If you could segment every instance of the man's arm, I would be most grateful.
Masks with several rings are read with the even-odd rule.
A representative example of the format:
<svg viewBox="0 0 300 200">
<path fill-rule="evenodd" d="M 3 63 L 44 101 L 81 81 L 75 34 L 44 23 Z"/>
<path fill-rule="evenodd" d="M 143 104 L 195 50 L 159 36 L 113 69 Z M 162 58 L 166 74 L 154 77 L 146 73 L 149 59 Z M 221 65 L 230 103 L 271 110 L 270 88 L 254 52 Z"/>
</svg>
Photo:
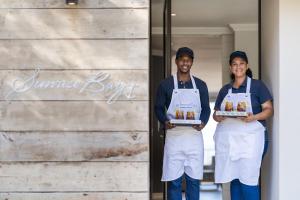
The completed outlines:
<svg viewBox="0 0 300 200">
<path fill-rule="evenodd" d="M 158 88 L 156 95 L 155 108 L 155 112 L 156 116 L 161 123 L 164 124 L 165 124 L 166 120 L 167 122 L 168 120 L 166 116 L 166 99 L 167 101 L 166 92 L 164 90 L 162 83 L 161 83 Z"/>
<path fill-rule="evenodd" d="M 201 112 L 200 119 L 202 122 L 202 124 L 206 125 L 209 119 L 211 111 L 209 103 L 209 95 L 207 86 L 205 82 L 204 81 L 201 87 L 203 87 L 200 90 L 200 97 L 202 110 Z"/>
</svg>

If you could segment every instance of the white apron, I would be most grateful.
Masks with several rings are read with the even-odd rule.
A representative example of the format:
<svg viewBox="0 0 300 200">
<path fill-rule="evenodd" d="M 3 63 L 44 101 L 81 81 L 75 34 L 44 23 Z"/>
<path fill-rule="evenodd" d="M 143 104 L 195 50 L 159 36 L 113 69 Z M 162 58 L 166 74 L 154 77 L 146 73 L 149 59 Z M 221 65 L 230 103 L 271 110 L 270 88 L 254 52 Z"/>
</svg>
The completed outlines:
<svg viewBox="0 0 300 200">
<path fill-rule="evenodd" d="M 201 131 L 197 131 L 197 130 L 189 126 L 176 126 L 175 128 L 167 130 L 165 144 L 164 148 L 163 169 L 162 181 L 171 181 L 176 179 L 180 177 L 185 173 L 192 178 L 197 179 L 202 179 L 203 175 L 203 160 L 204 154 L 203 139 Z M 178 89 L 177 75 L 173 75 L 174 83 L 174 89 L 172 94 L 172 98 L 167 112 L 168 119 L 192 119 L 190 118 L 198 119 L 200 118 L 201 108 L 200 96 L 199 91 L 196 87 L 194 79 L 191 74 L 191 80 L 193 85 L 193 89 Z"/>
<path fill-rule="evenodd" d="M 238 119 L 232 118 L 227 118 L 218 124 L 214 136 L 216 152 L 215 181 L 217 183 L 224 183 L 229 182 L 235 179 L 239 179 L 243 184 L 250 185 L 258 185 L 259 176 L 264 145 L 264 136 L 265 128 L 259 121 L 248 122 L 248 123 Z M 221 106 L 221 110 L 224 111 L 227 103 L 233 105 L 233 110 L 245 111 L 252 114 L 251 94 L 250 93 L 251 79 L 247 76 L 247 86 L 246 93 L 232 93 L 232 89 L 229 89 L 227 96 L 224 99 Z"/>
</svg>

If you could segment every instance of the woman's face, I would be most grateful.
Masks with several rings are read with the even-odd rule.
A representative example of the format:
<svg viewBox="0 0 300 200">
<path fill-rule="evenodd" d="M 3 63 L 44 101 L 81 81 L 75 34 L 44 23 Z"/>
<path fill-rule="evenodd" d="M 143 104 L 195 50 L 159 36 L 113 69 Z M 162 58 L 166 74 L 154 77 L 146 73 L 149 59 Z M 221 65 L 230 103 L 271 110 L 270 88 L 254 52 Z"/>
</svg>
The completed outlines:
<svg viewBox="0 0 300 200">
<path fill-rule="evenodd" d="M 237 57 L 233 59 L 231 64 L 230 67 L 231 72 L 236 78 L 241 77 L 242 77 L 246 76 L 246 72 L 248 68 L 247 62 L 244 60 L 238 57 Z"/>
</svg>

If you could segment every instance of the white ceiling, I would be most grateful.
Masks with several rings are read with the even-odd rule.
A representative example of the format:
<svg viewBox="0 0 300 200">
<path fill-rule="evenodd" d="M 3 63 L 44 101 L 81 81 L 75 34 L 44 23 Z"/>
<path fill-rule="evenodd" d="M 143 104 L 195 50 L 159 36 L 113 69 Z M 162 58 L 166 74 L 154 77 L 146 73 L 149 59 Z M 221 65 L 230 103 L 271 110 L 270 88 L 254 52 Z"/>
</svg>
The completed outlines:
<svg viewBox="0 0 300 200">
<path fill-rule="evenodd" d="M 230 24 L 254 24 L 258 22 L 258 0 L 172 0 L 172 13 L 176 13 L 176 17 L 172 17 L 172 26 L 175 27 L 226 27 Z M 164 0 L 152 0 L 152 9 L 154 10 L 154 14 L 152 16 L 152 22 L 154 27 L 158 27 L 162 26 L 162 20 L 163 4 Z"/>
</svg>

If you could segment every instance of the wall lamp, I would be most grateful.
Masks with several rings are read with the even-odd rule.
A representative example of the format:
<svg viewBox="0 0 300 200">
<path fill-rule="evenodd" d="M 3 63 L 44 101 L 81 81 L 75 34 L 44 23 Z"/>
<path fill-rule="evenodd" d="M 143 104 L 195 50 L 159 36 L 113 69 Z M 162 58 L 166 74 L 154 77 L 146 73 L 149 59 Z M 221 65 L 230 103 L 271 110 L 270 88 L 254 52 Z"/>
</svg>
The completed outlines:
<svg viewBox="0 0 300 200">
<path fill-rule="evenodd" d="M 66 0 L 66 4 L 69 5 L 77 5 L 79 0 Z"/>
</svg>

